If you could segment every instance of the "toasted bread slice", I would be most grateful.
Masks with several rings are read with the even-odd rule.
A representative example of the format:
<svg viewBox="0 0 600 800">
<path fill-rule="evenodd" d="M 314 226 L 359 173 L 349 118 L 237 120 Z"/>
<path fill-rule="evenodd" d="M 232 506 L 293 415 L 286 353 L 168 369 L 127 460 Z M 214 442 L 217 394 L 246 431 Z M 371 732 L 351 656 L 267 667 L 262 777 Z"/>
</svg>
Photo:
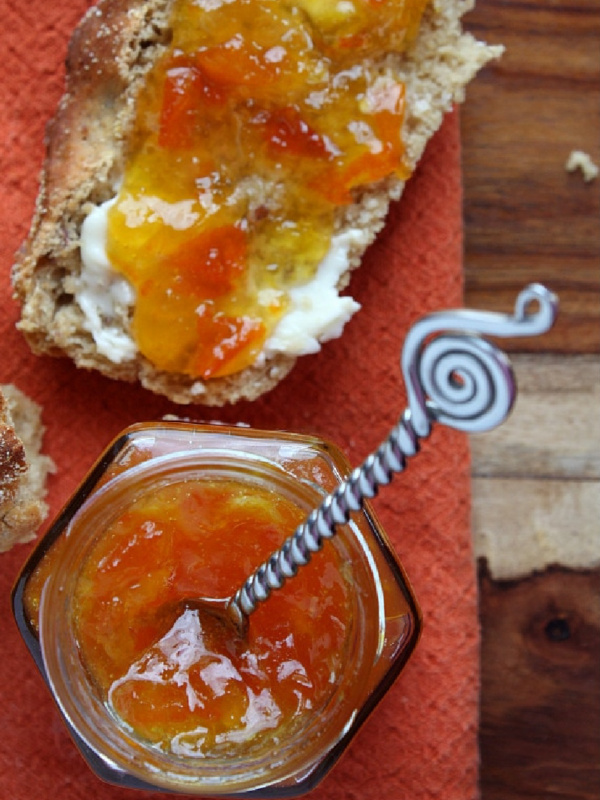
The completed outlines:
<svg viewBox="0 0 600 800">
<path fill-rule="evenodd" d="M 100 0 L 77 27 L 69 47 L 66 90 L 56 115 L 48 127 L 47 150 L 36 211 L 28 239 L 19 253 L 13 272 L 14 289 L 23 309 L 19 326 L 36 354 L 68 355 L 79 367 L 97 370 L 115 379 L 140 382 L 146 387 L 179 403 L 198 403 L 217 406 L 243 399 L 254 399 L 274 387 L 292 368 L 298 356 L 287 352 L 272 353 L 239 372 L 206 380 L 159 370 L 138 352 L 117 360 L 102 353 L 77 296 L 76 286 L 83 271 L 80 246 L 82 225 L 91 211 L 112 198 L 123 172 L 129 132 L 133 124 L 137 98 L 148 72 L 170 42 L 170 0 Z M 465 85 L 486 62 L 500 54 L 502 48 L 485 46 L 461 29 L 461 16 L 470 6 L 461 0 L 435 0 L 427 7 L 416 39 L 405 53 L 386 55 L 386 63 L 406 86 L 406 109 L 402 132 L 407 166 L 413 170 L 433 133 L 439 128 L 444 115 L 457 102 L 463 101 Z M 353 203 L 339 208 L 335 224 L 336 235 L 352 231 L 337 288 L 346 286 L 350 271 L 359 265 L 363 254 L 383 226 L 390 201 L 400 197 L 405 182 L 397 178 L 389 178 L 356 191 Z M 129 336 L 132 306 L 117 302 L 95 321 L 116 337 Z"/>
</svg>

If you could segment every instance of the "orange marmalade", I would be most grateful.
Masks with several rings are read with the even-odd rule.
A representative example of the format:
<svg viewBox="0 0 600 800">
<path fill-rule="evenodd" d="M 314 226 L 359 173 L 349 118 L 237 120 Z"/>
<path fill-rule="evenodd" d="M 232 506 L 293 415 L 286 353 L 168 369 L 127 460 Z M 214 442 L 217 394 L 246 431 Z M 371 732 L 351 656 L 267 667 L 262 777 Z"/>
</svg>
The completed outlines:
<svg viewBox="0 0 600 800">
<path fill-rule="evenodd" d="M 360 187 L 392 176 L 408 178 L 401 137 L 405 89 L 391 67 L 381 67 L 386 53 L 402 51 L 417 31 L 426 0 L 210 0 L 175 0 L 171 20 L 174 39 L 150 72 L 138 103 L 135 128 L 121 188 L 109 212 L 107 255 L 114 269 L 129 280 L 137 295 L 131 329 L 139 351 L 159 369 L 204 379 L 230 375 L 254 363 L 289 305 L 289 289 L 312 280 L 330 247 L 338 208 L 351 203 Z"/>
<path fill-rule="evenodd" d="M 245 638 L 239 638 L 185 600 L 200 596 L 223 597 L 232 594 L 257 565 L 270 555 L 306 516 L 306 512 L 284 496 L 267 488 L 251 487 L 233 478 L 200 478 L 173 482 L 135 500 L 109 526 L 88 554 L 76 581 L 72 601 L 74 630 L 81 659 L 98 692 L 114 715 L 141 740 L 178 756 L 203 757 L 259 747 L 266 737 L 289 735 L 308 713 L 318 713 L 340 679 L 351 628 L 347 579 L 338 553 L 328 547 L 252 615 Z"/>
</svg>

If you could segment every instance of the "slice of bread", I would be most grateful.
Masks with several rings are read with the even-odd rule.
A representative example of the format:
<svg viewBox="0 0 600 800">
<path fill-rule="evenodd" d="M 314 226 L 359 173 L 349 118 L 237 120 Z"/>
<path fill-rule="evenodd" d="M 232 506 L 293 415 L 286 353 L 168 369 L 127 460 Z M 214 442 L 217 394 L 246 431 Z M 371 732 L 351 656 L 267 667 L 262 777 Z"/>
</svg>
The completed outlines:
<svg viewBox="0 0 600 800">
<path fill-rule="evenodd" d="M 40 453 L 44 428 L 41 422 L 41 408 L 13 385 L 8 384 L 0 386 L 0 553 L 9 550 L 14 544 L 28 542 L 34 538 L 48 511 L 44 498 L 46 493 L 46 480 L 48 473 L 54 471 L 54 464 L 49 457 Z"/>
<path fill-rule="evenodd" d="M 15 292 L 23 307 L 19 326 L 36 354 L 69 355 L 79 367 L 98 370 L 111 378 L 140 382 L 147 388 L 180 403 L 220 405 L 243 398 L 254 399 L 273 387 L 290 371 L 297 357 L 279 352 L 235 374 L 203 381 L 158 370 L 140 354 L 117 363 L 100 353 L 76 296 L 76 283 L 81 272 L 80 243 L 82 223 L 92 209 L 112 198 L 124 168 L 127 135 L 134 121 L 136 98 L 149 70 L 168 45 L 171 0 L 100 0 L 86 15 L 72 37 L 68 54 L 66 91 L 47 133 L 47 152 L 35 215 L 28 238 L 18 255 L 12 276 Z M 386 62 L 405 84 L 407 105 L 402 134 L 408 166 L 414 168 L 432 134 L 439 128 L 444 114 L 463 99 L 465 85 L 486 62 L 500 54 L 502 48 L 486 46 L 462 31 L 461 18 L 470 5 L 462 0 L 432 0 L 427 8 L 417 38 L 405 53 L 387 55 Z M 400 197 L 404 183 L 394 177 L 358 191 L 353 204 L 339 208 L 336 231 L 361 230 L 350 247 L 339 289 L 347 284 L 349 271 L 359 265 L 362 255 L 383 225 L 390 201 Z M 117 305 L 101 323 L 114 330 L 129 332 L 131 308 Z"/>
</svg>

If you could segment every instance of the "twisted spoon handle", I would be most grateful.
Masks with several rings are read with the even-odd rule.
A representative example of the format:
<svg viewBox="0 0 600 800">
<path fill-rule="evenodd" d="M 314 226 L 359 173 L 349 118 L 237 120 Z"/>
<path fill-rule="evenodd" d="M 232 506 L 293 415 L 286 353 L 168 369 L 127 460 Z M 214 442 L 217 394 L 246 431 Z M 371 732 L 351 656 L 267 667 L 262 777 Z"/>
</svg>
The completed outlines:
<svg viewBox="0 0 600 800">
<path fill-rule="evenodd" d="M 366 500 L 374 497 L 380 487 L 390 483 L 394 474 L 404 470 L 407 459 L 418 452 L 420 438 L 428 436 L 435 421 L 468 433 L 489 430 L 500 424 L 510 412 L 516 396 L 516 388 L 511 366 L 504 353 L 479 335 L 502 337 L 538 335 L 548 330 L 555 320 L 558 305 L 556 296 L 539 284 L 532 284 L 518 295 L 513 315 L 463 310 L 441 312 L 424 318 L 413 326 L 406 337 L 402 355 L 402 368 L 408 395 L 408 405 L 399 422 L 377 450 L 324 500 L 282 545 L 243 584 L 231 601 L 236 611 L 247 616 L 276 589 L 297 573 L 336 531 L 337 527 L 348 523 L 352 512 L 359 511 Z M 536 310 L 529 310 L 534 303 Z"/>
</svg>

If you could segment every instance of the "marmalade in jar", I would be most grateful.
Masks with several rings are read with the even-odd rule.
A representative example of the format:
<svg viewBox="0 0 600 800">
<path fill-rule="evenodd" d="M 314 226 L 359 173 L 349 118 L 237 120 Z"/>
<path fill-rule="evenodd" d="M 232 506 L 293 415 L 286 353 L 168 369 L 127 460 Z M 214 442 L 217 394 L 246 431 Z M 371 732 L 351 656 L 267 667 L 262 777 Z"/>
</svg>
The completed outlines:
<svg viewBox="0 0 600 800">
<path fill-rule="evenodd" d="M 127 729 L 140 738 L 177 755 L 200 757 L 261 745 L 262 736 L 287 736 L 306 713 L 318 713 L 339 681 L 351 626 L 347 572 L 334 550 L 327 548 L 271 599 L 253 613 L 246 635 L 240 636 L 192 603 L 195 596 L 226 597 L 303 522 L 307 513 L 289 499 L 266 488 L 250 487 L 239 481 L 201 479 L 175 482 L 135 501 L 103 533 L 89 553 L 78 576 L 72 599 L 74 632 L 82 661 L 105 703 Z"/>
<path fill-rule="evenodd" d="M 138 350 L 159 369 L 203 379 L 220 378 L 242 370 L 264 357 L 265 345 L 290 306 L 290 290 L 313 279 L 331 247 L 339 209 L 351 203 L 362 187 L 391 177 L 408 178 L 401 135 L 404 112 L 404 87 L 390 63 L 384 66 L 386 53 L 401 52 L 416 34 L 426 0 L 354 0 L 347 2 L 312 0 L 174 0 L 171 22 L 173 40 L 150 72 L 138 102 L 137 115 L 121 187 L 108 213 L 107 254 L 112 267 L 129 281 L 136 293 L 132 331 Z"/>
</svg>

